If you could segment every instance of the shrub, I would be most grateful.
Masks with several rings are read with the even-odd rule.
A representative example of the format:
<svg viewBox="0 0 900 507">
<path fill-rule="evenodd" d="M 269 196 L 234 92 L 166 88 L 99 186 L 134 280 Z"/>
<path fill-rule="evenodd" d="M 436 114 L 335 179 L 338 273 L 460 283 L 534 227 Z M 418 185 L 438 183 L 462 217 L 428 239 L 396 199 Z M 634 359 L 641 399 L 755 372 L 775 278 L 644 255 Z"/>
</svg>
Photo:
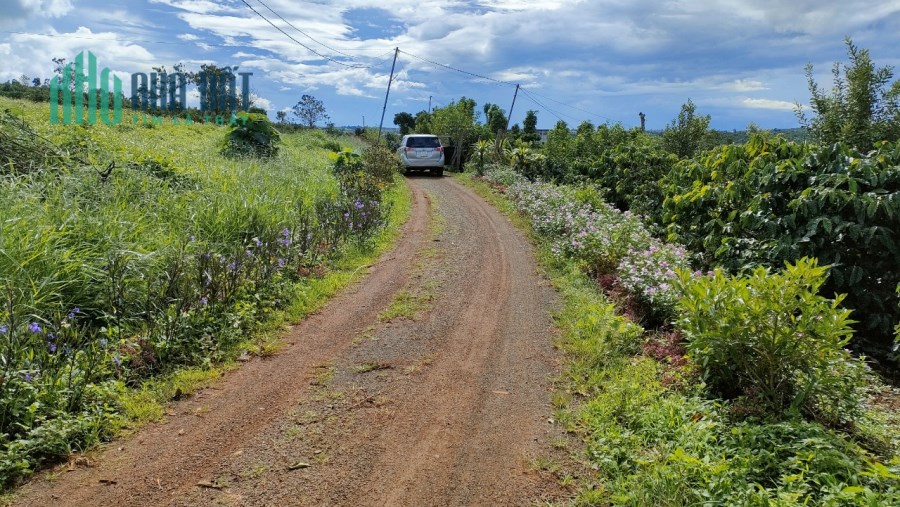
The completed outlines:
<svg viewBox="0 0 900 507">
<path fill-rule="evenodd" d="M 859 414 L 864 367 L 844 349 L 852 334 L 848 310 L 839 308 L 842 297 L 830 300 L 816 294 L 825 280 L 827 269 L 819 266 L 815 260 L 801 259 L 795 265 L 788 264 L 782 273 L 772 274 L 763 268 L 757 268 L 747 275 L 732 277 L 717 269 L 711 276 L 694 276 L 684 271 L 680 273 L 679 282 L 684 294 L 677 305 L 681 313 L 679 324 L 686 338 L 689 354 L 702 370 L 704 378 L 713 392 L 729 399 L 743 397 L 767 413 L 777 415 L 787 410 L 801 410 L 810 415 L 831 420 L 851 420 Z"/>
<path fill-rule="evenodd" d="M 223 153 L 227 155 L 269 157 L 277 154 L 280 143 L 280 135 L 266 115 L 257 113 L 241 113 L 231 125 L 223 147 Z"/>
</svg>

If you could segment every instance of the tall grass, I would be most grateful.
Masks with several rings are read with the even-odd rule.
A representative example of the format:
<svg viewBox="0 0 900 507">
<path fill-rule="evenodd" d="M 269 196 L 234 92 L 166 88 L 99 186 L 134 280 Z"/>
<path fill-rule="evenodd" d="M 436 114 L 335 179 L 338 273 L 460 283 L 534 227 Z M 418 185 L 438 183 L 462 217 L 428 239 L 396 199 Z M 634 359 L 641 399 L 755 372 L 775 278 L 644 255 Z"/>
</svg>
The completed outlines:
<svg viewBox="0 0 900 507">
<path fill-rule="evenodd" d="M 314 130 L 287 135 L 277 156 L 263 159 L 221 157 L 219 150 L 226 129 L 202 125 L 49 126 L 45 106 L 1 99 L 0 106 L 25 119 L 37 136 L 34 141 L 58 151 L 40 170 L 16 171 L 12 162 L 0 161 L 0 429 L 0 483 L 9 484 L 46 458 L 64 454 L 109 432 L 118 422 L 123 389 L 181 366 L 209 365 L 235 355 L 238 345 L 273 314 L 294 302 L 297 283 L 311 277 L 321 277 L 349 246 L 363 248 L 384 225 L 388 207 L 381 195 L 391 181 L 338 178 L 331 169 L 326 148 L 338 143 L 357 150 L 362 147 L 349 137 L 334 139 Z"/>
</svg>

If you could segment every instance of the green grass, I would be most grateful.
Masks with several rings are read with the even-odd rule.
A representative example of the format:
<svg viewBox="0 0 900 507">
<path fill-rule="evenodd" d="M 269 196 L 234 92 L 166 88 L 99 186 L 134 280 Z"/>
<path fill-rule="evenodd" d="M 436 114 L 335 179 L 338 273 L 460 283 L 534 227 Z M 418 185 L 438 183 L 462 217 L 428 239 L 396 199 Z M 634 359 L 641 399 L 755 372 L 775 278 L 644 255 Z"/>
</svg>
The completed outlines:
<svg viewBox="0 0 900 507">
<path fill-rule="evenodd" d="M 6 486 L 29 474 L 37 465 L 111 436 L 117 428 L 159 418 L 168 399 L 193 392 L 222 374 L 241 353 L 276 354 L 284 325 L 300 320 L 357 277 L 393 243 L 411 208 L 409 190 L 402 184 L 374 187 L 370 180 L 343 185 L 331 169 L 328 153 L 336 144 L 359 151 L 364 145 L 353 137 L 332 138 L 317 130 L 286 134 L 277 156 L 265 159 L 224 157 L 219 151 L 227 129 L 210 125 L 174 126 L 50 126 L 46 105 L 0 98 L 0 108 L 23 118 L 37 135 L 30 142 L 60 155 L 25 171 L 4 163 L 0 171 L 0 348 L 5 359 L 3 394 L 0 403 L 0 483 Z M 376 216 L 368 206 L 375 195 L 384 205 L 383 227 L 363 230 L 347 224 L 345 210 L 358 214 L 360 202 L 371 217 Z M 115 166 L 107 177 L 99 173 L 113 162 Z"/>
<path fill-rule="evenodd" d="M 568 357 L 561 391 L 553 397 L 559 424 L 583 443 L 574 459 L 585 463 L 585 470 L 565 482 L 575 482 L 580 490 L 574 505 L 593 506 L 619 505 L 632 506 L 744 505 L 775 506 L 824 505 L 900 505 L 900 459 L 896 456 L 897 438 L 896 417 L 873 411 L 851 434 L 798 418 L 767 420 L 739 417 L 728 402 L 714 399 L 688 370 L 673 368 L 640 353 L 645 331 L 616 312 L 616 305 L 605 297 L 575 263 L 553 256 L 544 242 L 535 236 L 539 259 L 565 302 L 555 320 L 561 331 L 558 344 Z M 465 174 L 456 177 L 512 217 L 513 221 L 531 230 L 508 201 L 485 184 Z"/>
</svg>

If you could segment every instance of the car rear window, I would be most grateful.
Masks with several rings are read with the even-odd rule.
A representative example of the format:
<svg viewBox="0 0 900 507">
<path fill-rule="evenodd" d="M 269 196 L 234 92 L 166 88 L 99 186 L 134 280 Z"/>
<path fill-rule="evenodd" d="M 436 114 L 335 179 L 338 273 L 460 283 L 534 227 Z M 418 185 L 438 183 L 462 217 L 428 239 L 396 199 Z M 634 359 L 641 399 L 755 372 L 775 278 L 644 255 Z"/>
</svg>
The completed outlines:
<svg viewBox="0 0 900 507">
<path fill-rule="evenodd" d="M 406 146 L 412 148 L 435 148 L 440 146 L 440 143 L 438 137 L 411 137 L 407 139 Z"/>
</svg>

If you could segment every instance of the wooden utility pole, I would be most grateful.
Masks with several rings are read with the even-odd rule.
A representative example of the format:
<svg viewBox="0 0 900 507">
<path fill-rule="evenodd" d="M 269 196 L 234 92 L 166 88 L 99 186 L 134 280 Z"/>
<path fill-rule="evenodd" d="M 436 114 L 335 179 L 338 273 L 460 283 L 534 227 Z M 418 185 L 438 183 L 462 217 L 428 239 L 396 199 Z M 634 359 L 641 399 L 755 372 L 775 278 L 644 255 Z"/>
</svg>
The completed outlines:
<svg viewBox="0 0 900 507">
<path fill-rule="evenodd" d="M 505 131 L 509 131 L 509 126 L 511 119 L 516 100 L 517 96 L 520 86 L 519 84 L 516 84 L 514 95 L 511 106 L 509 112 L 506 125 Z"/>
<path fill-rule="evenodd" d="M 399 47 L 396 47 L 394 56 L 389 80 L 386 93 L 383 109 L 380 122 L 379 127 L 378 141 L 380 141 L 382 133 L 383 125 L 384 118 L 388 102 L 389 94 L 394 73 L 396 63 L 399 52 Z"/>
</svg>

